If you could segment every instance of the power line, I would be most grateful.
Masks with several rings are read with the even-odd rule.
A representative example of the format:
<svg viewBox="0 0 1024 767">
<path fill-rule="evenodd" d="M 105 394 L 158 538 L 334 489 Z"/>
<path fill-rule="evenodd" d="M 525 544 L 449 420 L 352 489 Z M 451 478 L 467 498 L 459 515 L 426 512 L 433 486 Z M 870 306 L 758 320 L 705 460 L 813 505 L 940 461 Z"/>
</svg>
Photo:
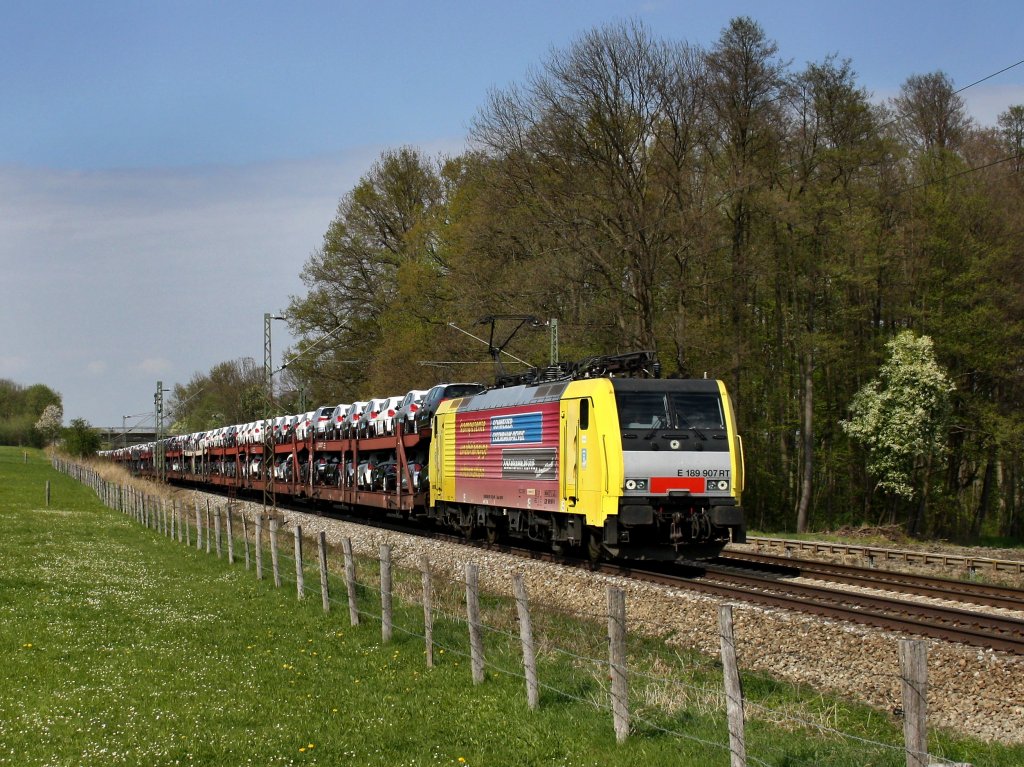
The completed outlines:
<svg viewBox="0 0 1024 767">
<path fill-rule="evenodd" d="M 1021 157 L 1020 153 L 1015 153 L 1006 157 L 978 166 L 968 168 L 945 176 L 937 179 L 930 180 L 911 186 L 907 186 L 897 192 L 900 194 L 935 184 L 940 183 L 986 169 Z"/>
<path fill-rule="evenodd" d="M 954 90 L 954 95 L 959 94 L 968 89 L 974 86 L 993 78 L 1022 64 L 1024 64 L 1024 59 L 1019 61 L 1000 70 L 973 82 L 955 91 Z"/>
</svg>

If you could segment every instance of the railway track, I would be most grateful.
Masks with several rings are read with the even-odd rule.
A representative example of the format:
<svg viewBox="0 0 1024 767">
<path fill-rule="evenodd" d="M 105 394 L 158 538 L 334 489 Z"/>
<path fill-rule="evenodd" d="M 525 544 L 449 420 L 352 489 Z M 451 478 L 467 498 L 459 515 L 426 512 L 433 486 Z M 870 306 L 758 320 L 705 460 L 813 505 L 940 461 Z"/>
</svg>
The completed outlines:
<svg viewBox="0 0 1024 767">
<path fill-rule="evenodd" d="M 715 564 L 756 569 L 761 569 L 765 572 L 794 577 L 803 577 L 855 586 L 982 606 L 994 607 L 1024 612 L 1024 590 L 1009 587 L 937 577 L 860 567 L 849 565 L 771 555 L 728 551 L 726 555 L 715 560 Z"/>
<path fill-rule="evenodd" d="M 610 573 L 732 600 L 738 600 L 891 630 L 1017 654 L 1024 655 L 1024 620 L 978 611 L 857 592 L 840 591 L 833 588 L 792 582 L 773 574 L 742 571 L 734 567 L 695 563 L 689 577 L 668 572 L 660 568 L 640 569 L 634 567 L 607 569 Z"/>
<path fill-rule="evenodd" d="M 870 567 L 891 562 L 901 565 L 912 565 L 922 567 L 936 567 L 953 570 L 959 570 L 971 578 L 980 573 L 1024 577 L 1024 560 L 1013 560 L 940 552 L 919 551 L 884 547 L 819 541 L 813 541 L 747 536 L 747 545 L 754 547 L 758 554 L 764 549 L 785 551 L 787 558 L 795 552 L 849 558 L 859 558 Z"/>
<path fill-rule="evenodd" d="M 975 610 L 852 591 L 791 581 L 795 575 L 870 588 L 952 600 L 981 607 L 994 606 L 1017 610 L 1024 610 L 1024 594 L 1018 590 L 937 578 L 915 577 L 897 573 L 760 555 L 730 553 L 720 561 L 696 562 L 683 568 L 663 566 L 642 567 L 603 563 L 593 566 L 587 560 L 557 557 L 548 552 L 502 543 L 493 544 L 441 531 L 412 526 L 395 519 L 372 518 L 333 512 L 330 517 L 358 524 L 369 524 L 396 532 L 447 541 L 531 559 L 593 569 L 597 572 L 709 595 L 721 599 L 741 601 L 947 641 L 1024 655 L 1024 619 Z M 292 512 L 311 513 L 308 506 L 295 505 L 288 508 Z"/>
</svg>

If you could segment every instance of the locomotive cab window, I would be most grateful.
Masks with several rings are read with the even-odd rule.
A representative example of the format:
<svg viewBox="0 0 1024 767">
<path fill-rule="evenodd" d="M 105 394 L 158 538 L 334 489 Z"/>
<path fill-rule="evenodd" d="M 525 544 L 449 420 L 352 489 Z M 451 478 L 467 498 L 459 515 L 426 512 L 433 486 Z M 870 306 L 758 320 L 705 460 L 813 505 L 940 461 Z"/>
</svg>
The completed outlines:
<svg viewBox="0 0 1024 767">
<path fill-rule="evenodd" d="M 582 399 L 580 402 L 579 421 L 580 428 L 583 432 L 589 429 L 590 411 L 590 399 Z"/>
<path fill-rule="evenodd" d="M 666 395 L 662 393 L 644 392 L 617 392 L 617 397 L 620 421 L 622 429 L 661 428 L 666 428 L 668 424 L 668 401 Z"/>
<path fill-rule="evenodd" d="M 621 391 L 616 393 L 621 428 L 625 430 L 648 429 L 688 429 L 725 430 L 725 420 L 720 398 L 715 392 L 635 392 Z"/>
<path fill-rule="evenodd" d="M 725 428 L 723 412 L 719 395 L 700 392 L 676 392 L 671 395 L 671 403 L 675 416 L 676 424 L 673 428 L 693 428 L 715 430 L 721 430 Z"/>
</svg>

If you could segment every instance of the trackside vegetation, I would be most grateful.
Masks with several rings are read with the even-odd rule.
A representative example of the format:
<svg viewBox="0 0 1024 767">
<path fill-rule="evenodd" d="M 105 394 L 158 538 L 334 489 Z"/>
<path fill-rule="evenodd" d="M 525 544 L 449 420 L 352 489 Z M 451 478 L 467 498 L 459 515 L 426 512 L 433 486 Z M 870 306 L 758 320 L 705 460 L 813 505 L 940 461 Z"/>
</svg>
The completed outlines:
<svg viewBox="0 0 1024 767">
<path fill-rule="evenodd" d="M 395 639 L 382 644 L 372 585 L 361 586 L 362 625 L 350 627 L 345 608 L 323 613 L 319 599 L 297 600 L 294 588 L 275 589 L 271 580 L 257 581 L 252 570 L 172 540 L 101 504 L 90 489 L 53 469 L 42 452 L 0 447 L 0 641 L 5 669 L 0 681 L 0 765 L 548 765 L 726 765 L 729 761 L 722 713 L 697 704 L 659 708 L 638 673 L 635 688 L 641 714 L 628 741 L 617 745 L 604 699 L 604 680 L 584 673 L 541 646 L 540 674 L 546 685 L 537 711 L 528 711 L 519 675 L 518 643 L 498 632 L 488 636 L 487 679 L 477 687 L 471 683 L 464 624 L 448 613 L 437 617 L 435 667 L 425 667 L 420 606 L 395 604 Z M 743 677 L 747 697 L 763 708 L 825 712 L 833 730 L 897 746 L 894 750 L 871 747 L 820 728 L 781 727 L 755 715 L 749 718 L 747 749 L 754 765 L 896 765 L 904 763 L 898 724 L 874 712 L 759 677 Z M 718 669 L 706 660 L 664 653 L 660 643 L 634 639 L 628 649 L 638 671 L 673 664 L 684 669 L 692 689 L 716 684 Z M 995 765 L 1024 762 L 1024 751 L 934 735 L 931 750 L 953 760 Z M 558 631 L 577 636 L 600 635 L 601 629 L 563 615 Z M 51 505 L 45 506 L 43 486 L 51 482 Z"/>
</svg>

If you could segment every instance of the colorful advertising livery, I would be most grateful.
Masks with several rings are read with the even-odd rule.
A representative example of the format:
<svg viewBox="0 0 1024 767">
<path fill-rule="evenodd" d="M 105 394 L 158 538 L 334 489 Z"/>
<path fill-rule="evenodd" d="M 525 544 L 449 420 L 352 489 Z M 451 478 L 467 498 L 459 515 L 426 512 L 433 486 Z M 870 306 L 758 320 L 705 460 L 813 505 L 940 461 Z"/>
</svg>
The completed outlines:
<svg viewBox="0 0 1024 767">
<path fill-rule="evenodd" d="M 520 505 L 526 508 L 558 510 L 558 485 L 559 403 L 555 401 L 521 408 L 503 408 L 484 415 L 475 412 L 455 413 L 455 481 L 460 502 L 494 505 Z"/>
</svg>

